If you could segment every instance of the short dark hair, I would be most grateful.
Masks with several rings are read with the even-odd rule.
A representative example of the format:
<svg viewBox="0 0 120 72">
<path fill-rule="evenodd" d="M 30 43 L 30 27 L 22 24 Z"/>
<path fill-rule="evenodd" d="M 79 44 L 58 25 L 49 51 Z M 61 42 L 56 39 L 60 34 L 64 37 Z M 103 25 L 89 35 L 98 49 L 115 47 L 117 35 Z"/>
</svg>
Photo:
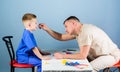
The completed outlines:
<svg viewBox="0 0 120 72">
<path fill-rule="evenodd" d="M 22 17 L 22 21 L 31 20 L 32 18 L 36 18 L 36 15 L 35 15 L 31 13 L 27 13 L 23 15 L 25 16 Z"/>
<path fill-rule="evenodd" d="M 71 20 L 75 20 L 79 22 L 81 21 L 75 16 L 71 16 L 69 17 L 65 20 L 63 24 L 65 24 L 66 21 Z"/>
</svg>

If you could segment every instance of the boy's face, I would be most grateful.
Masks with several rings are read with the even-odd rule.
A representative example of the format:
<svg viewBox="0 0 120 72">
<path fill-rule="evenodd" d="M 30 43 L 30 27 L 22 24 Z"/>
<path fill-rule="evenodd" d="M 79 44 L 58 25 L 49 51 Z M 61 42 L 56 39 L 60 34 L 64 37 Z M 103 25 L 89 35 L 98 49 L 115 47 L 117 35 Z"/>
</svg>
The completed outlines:
<svg viewBox="0 0 120 72">
<path fill-rule="evenodd" d="M 36 18 L 34 18 L 31 20 L 30 21 L 29 27 L 31 31 L 33 31 L 37 29 L 37 25 L 38 23 Z"/>
</svg>

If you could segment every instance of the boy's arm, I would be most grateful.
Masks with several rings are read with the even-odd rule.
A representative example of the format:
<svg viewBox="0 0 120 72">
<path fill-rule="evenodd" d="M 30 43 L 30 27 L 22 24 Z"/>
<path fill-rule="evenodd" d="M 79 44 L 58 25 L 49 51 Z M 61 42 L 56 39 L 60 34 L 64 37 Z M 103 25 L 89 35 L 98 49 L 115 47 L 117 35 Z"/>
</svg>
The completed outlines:
<svg viewBox="0 0 120 72">
<path fill-rule="evenodd" d="M 34 53 L 38 58 L 43 59 L 50 59 L 50 58 L 46 56 L 42 56 L 37 47 L 35 47 L 32 49 Z"/>
<path fill-rule="evenodd" d="M 41 55 L 51 55 L 51 53 L 50 52 L 46 52 L 42 51 L 38 48 L 39 51 Z"/>
</svg>

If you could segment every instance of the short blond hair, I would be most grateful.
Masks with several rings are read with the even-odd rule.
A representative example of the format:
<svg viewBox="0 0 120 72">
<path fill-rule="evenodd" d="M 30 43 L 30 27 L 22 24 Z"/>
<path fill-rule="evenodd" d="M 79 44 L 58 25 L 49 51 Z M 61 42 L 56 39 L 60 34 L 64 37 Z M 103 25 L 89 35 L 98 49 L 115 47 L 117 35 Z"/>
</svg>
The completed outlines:
<svg viewBox="0 0 120 72">
<path fill-rule="evenodd" d="M 22 20 L 23 22 L 27 20 L 32 20 L 32 19 L 37 17 L 37 16 L 31 13 L 27 13 L 23 15 L 25 16 L 22 17 Z"/>
</svg>

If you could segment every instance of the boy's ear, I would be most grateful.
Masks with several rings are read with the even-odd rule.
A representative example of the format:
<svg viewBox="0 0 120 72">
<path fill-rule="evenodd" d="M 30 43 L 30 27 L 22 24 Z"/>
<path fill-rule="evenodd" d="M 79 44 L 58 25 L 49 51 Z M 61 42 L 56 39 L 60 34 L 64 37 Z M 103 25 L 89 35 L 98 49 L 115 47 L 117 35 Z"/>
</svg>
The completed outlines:
<svg viewBox="0 0 120 72">
<path fill-rule="evenodd" d="M 28 25 L 29 26 L 31 26 L 30 22 Z"/>
</svg>

